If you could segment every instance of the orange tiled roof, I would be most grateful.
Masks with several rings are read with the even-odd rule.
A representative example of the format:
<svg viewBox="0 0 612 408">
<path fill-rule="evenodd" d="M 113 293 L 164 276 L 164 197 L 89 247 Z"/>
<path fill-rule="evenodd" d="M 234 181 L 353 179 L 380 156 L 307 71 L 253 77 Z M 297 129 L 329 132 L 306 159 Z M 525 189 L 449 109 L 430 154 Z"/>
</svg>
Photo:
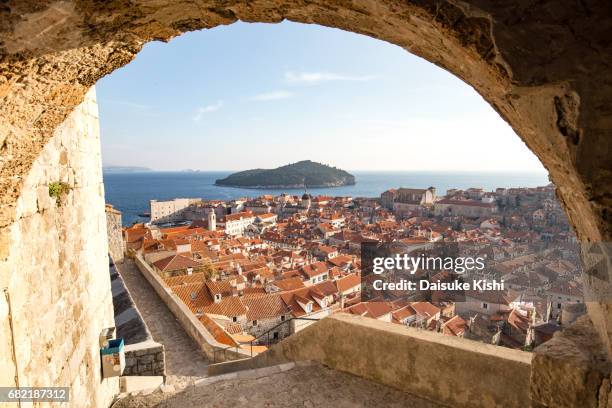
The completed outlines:
<svg viewBox="0 0 612 408">
<path fill-rule="evenodd" d="M 410 306 L 415 310 L 418 315 L 429 317 L 433 317 L 435 315 L 440 312 L 440 309 L 432 304 L 428 302 L 413 302 Z"/>
<path fill-rule="evenodd" d="M 302 268 L 302 272 L 307 276 L 311 278 L 325 273 L 329 271 L 325 262 L 316 262 L 311 264 L 303 266 Z"/>
<path fill-rule="evenodd" d="M 339 292 L 344 292 L 357 286 L 361 285 L 361 279 L 359 275 L 353 273 L 337 280 L 335 283 L 337 287 Z"/>
<path fill-rule="evenodd" d="M 305 287 L 302 280 L 298 277 L 292 277 L 284 279 L 278 280 L 277 280 L 273 282 L 275 286 L 284 291 L 288 291 L 297 289 Z"/>
<path fill-rule="evenodd" d="M 216 303 L 213 302 L 208 305 L 204 306 L 203 310 L 206 313 L 225 316 L 230 317 L 235 317 L 244 315 L 247 313 L 247 309 L 242 303 L 240 298 L 236 296 L 232 296 L 228 297 L 224 297 L 220 302 Z"/>
<path fill-rule="evenodd" d="M 185 256 L 177 254 L 164 258 L 153 263 L 153 265 L 162 271 L 172 271 L 190 268 L 195 268 L 203 265 L 199 262 L 195 261 Z"/>
<path fill-rule="evenodd" d="M 212 319 L 205 314 L 199 317 L 200 321 L 213 337 L 220 343 L 230 346 L 238 347 L 240 344 L 238 341 L 234 340 L 232 336 L 228 333 L 217 323 Z"/>
<path fill-rule="evenodd" d="M 184 275 L 172 277 L 165 278 L 164 281 L 168 287 L 172 288 L 175 286 L 177 286 L 194 283 L 203 283 L 207 278 L 206 274 L 202 273 L 194 273 L 190 275 Z"/>
<path fill-rule="evenodd" d="M 285 304 L 282 299 L 278 294 L 270 294 L 272 295 L 253 297 L 248 297 L 242 298 L 242 302 L 247 308 L 247 320 L 258 320 L 276 317 L 287 314 L 291 311 L 289 309 Z"/>
</svg>

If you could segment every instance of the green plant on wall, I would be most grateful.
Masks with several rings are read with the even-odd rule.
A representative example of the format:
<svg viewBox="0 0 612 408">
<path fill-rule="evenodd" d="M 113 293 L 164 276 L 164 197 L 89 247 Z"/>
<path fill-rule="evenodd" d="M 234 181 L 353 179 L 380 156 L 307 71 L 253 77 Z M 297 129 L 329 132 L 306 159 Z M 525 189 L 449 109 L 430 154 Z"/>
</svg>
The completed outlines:
<svg viewBox="0 0 612 408">
<path fill-rule="evenodd" d="M 55 199 L 58 207 L 61 206 L 61 197 L 70 190 L 70 186 L 66 183 L 62 182 L 53 182 L 49 184 L 49 196 Z"/>
</svg>

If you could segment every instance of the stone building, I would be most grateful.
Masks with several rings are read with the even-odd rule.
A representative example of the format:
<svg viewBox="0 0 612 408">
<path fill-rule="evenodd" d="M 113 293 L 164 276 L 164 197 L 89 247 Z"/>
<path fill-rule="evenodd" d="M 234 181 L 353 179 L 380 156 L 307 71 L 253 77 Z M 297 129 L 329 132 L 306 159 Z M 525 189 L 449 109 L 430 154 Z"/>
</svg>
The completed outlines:
<svg viewBox="0 0 612 408">
<path fill-rule="evenodd" d="M 183 221 L 186 219 L 186 210 L 193 205 L 201 202 L 201 199 L 193 198 L 174 198 L 176 199 L 166 201 L 150 200 L 150 206 L 151 222 L 160 224 L 165 223 L 171 223 Z M 204 216 L 207 212 L 205 210 Z"/>
<path fill-rule="evenodd" d="M 436 199 L 436 190 L 433 186 L 426 189 L 400 188 L 395 192 L 395 195 L 392 208 L 395 214 L 403 215 L 419 209 L 425 206 L 429 206 L 433 205 Z"/>
<path fill-rule="evenodd" d="M 437 216 L 461 216 L 471 218 L 489 217 L 498 212 L 497 204 L 493 201 L 488 201 L 490 202 L 462 199 L 463 200 L 453 199 L 448 199 L 448 198 L 436 202 L 434 206 L 434 214 Z"/>
<path fill-rule="evenodd" d="M 253 213 L 249 212 L 240 212 L 238 213 L 225 215 L 221 220 L 217 221 L 216 226 L 224 230 L 226 234 L 234 236 L 240 236 L 244 233 L 247 228 L 255 222 L 256 217 Z"/>
<path fill-rule="evenodd" d="M 243 325 L 246 332 L 258 339 L 257 343 L 274 343 L 279 341 L 291 334 L 292 325 L 288 321 L 291 317 L 290 311 L 278 294 L 256 297 L 245 297 L 240 300 L 247 307 L 246 320 Z"/>
<path fill-rule="evenodd" d="M 395 200 L 397 194 L 397 190 L 395 189 L 389 189 L 382 193 L 380 198 L 381 200 L 381 205 L 385 208 L 391 210 L 393 210 L 393 204 Z"/>
</svg>

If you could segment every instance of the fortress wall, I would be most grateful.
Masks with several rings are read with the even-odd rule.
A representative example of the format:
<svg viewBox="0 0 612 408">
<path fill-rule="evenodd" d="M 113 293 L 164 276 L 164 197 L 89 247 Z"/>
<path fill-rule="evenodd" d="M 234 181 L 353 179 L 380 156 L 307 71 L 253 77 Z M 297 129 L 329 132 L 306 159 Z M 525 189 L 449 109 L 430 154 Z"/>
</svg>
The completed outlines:
<svg viewBox="0 0 612 408">
<path fill-rule="evenodd" d="M 55 131 L 23 181 L 23 187 L 16 206 L 16 220 L 11 224 L 3 252 L 6 256 L 0 267 L 0 283 L 2 288 L 6 287 L 9 295 L 0 297 L 0 381 L 1 385 L 15 385 L 17 380 L 20 386 L 70 386 L 70 407 L 108 406 L 118 391 L 118 379 L 102 380 L 101 376 L 98 337 L 102 329 L 114 325 L 112 300 L 108 264 L 108 249 L 100 148 L 98 113 L 95 90 L 91 88 L 83 101 Z M 65 183 L 65 192 L 59 196 L 59 201 L 50 195 L 49 184 Z M 9 303 L 13 326 L 12 332 L 9 323 Z"/>
</svg>

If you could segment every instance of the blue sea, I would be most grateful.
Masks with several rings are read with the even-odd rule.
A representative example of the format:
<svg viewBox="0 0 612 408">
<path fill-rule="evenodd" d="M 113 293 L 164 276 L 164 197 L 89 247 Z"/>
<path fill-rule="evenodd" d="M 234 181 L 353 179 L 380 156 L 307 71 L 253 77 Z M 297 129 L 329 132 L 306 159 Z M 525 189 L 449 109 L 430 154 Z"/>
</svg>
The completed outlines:
<svg viewBox="0 0 612 408">
<path fill-rule="evenodd" d="M 123 212 L 123 224 L 128 225 L 145 220 L 138 215 L 149 211 L 149 199 L 165 200 L 181 197 L 228 200 L 243 197 L 254 197 L 264 194 L 272 194 L 276 195 L 286 192 L 292 194 L 300 194 L 303 190 L 246 189 L 214 186 L 215 180 L 223 178 L 233 172 L 155 172 L 105 173 L 104 177 L 106 202 Z M 546 173 L 504 172 L 368 172 L 350 171 L 356 178 L 356 185 L 350 186 L 315 189 L 309 189 L 309 193 L 335 196 L 376 197 L 389 188 L 407 187 L 418 188 L 436 187 L 438 195 L 445 194 L 448 189 L 455 188 L 464 189 L 472 187 L 480 187 L 488 191 L 501 187 L 535 187 L 550 184 Z"/>
</svg>

